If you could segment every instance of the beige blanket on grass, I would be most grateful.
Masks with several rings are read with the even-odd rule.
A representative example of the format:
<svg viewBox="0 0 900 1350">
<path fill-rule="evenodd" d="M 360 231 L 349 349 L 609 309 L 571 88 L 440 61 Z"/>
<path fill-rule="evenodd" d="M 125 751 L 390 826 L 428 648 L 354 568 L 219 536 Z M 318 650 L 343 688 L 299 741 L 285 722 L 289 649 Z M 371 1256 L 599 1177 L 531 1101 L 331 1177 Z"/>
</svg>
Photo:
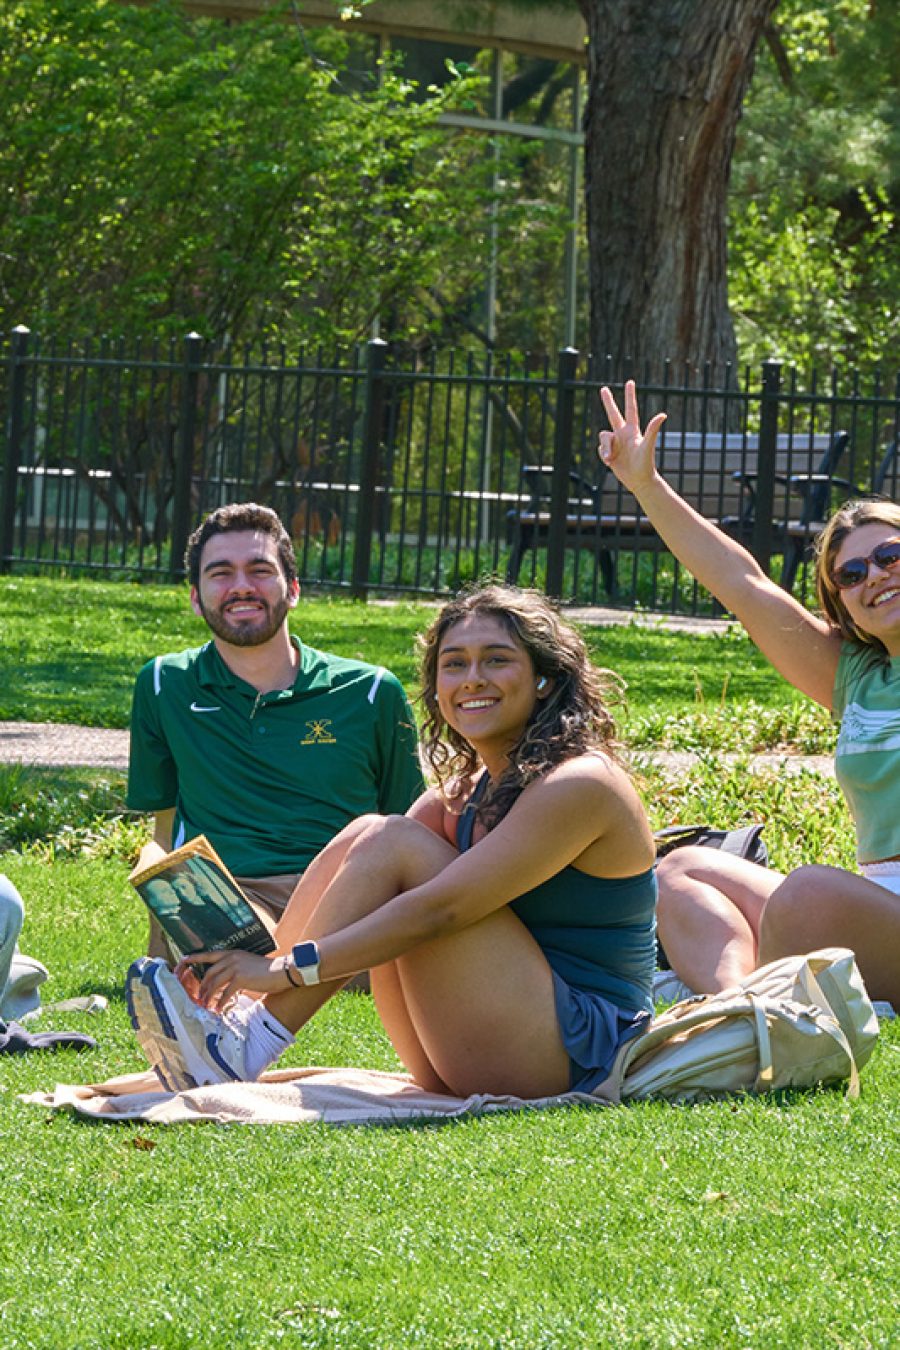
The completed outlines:
<svg viewBox="0 0 900 1350">
<path fill-rule="evenodd" d="M 208 1086 L 175 1093 L 163 1089 L 153 1071 L 123 1076 L 99 1084 L 59 1085 L 52 1091 L 23 1094 L 22 1101 L 54 1109 L 68 1108 L 81 1115 L 100 1121 L 139 1120 L 159 1124 L 205 1121 L 253 1124 L 292 1124 L 309 1123 L 381 1125 L 399 1124 L 416 1120 L 443 1119 L 494 1112 L 571 1105 L 594 1106 L 611 1104 L 600 1087 L 595 1095 L 575 1092 L 531 1100 L 508 1096 L 475 1095 L 462 1098 L 427 1092 L 415 1085 L 406 1074 L 354 1068 L 303 1068 L 269 1070 L 257 1081 Z"/>
</svg>

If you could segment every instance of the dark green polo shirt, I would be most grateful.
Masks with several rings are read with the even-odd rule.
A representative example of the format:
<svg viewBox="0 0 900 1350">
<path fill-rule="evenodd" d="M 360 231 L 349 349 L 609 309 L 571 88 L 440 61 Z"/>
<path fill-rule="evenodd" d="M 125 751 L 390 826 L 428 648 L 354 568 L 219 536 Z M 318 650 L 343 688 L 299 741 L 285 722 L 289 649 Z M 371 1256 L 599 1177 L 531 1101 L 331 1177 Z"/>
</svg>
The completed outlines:
<svg viewBox="0 0 900 1350">
<path fill-rule="evenodd" d="M 386 669 L 320 652 L 293 639 L 302 659 L 292 688 L 263 694 L 230 672 L 211 640 L 202 647 L 156 658 L 140 670 L 134 691 L 127 804 L 133 810 L 156 812 L 174 807 L 173 847 L 203 832 L 234 875 L 250 877 L 298 873 L 350 821 L 365 813 L 403 813 L 423 789 L 413 716 L 399 681 Z"/>
</svg>

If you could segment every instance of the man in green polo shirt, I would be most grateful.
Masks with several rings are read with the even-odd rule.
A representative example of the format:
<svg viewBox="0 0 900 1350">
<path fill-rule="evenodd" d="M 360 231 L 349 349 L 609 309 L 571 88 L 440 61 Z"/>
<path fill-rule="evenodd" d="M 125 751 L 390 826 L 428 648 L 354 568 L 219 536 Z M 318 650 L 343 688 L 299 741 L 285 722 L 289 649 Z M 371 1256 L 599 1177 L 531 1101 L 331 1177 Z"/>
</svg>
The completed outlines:
<svg viewBox="0 0 900 1350">
<path fill-rule="evenodd" d="M 423 789 L 413 716 L 399 681 L 388 670 L 318 651 L 288 633 L 287 616 L 299 601 L 299 586 L 292 543 L 275 512 L 252 502 L 219 507 L 189 538 L 186 556 L 192 606 L 213 634 L 203 647 L 154 658 L 138 673 L 133 700 L 127 806 L 155 814 L 155 838 L 167 851 L 203 833 L 248 894 L 277 919 L 302 872 L 319 851 L 350 821 L 367 813 L 403 813 Z M 159 932 L 151 930 L 150 955 L 166 955 Z"/>
</svg>

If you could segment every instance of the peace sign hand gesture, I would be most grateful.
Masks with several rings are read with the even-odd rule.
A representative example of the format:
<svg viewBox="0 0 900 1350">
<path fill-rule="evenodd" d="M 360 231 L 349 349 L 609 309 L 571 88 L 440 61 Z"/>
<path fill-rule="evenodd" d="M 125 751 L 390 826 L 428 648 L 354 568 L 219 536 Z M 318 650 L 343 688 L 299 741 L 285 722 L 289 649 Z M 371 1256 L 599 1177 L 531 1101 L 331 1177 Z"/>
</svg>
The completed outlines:
<svg viewBox="0 0 900 1350">
<path fill-rule="evenodd" d="M 648 424 L 645 432 L 641 433 L 635 384 L 632 379 L 625 384 L 625 412 L 623 416 L 609 387 L 605 386 L 599 391 L 612 431 L 600 431 L 598 451 L 601 461 L 613 471 L 623 486 L 639 496 L 641 487 L 651 484 L 655 476 L 655 445 L 659 431 L 667 417 L 665 413 L 657 413 Z"/>
</svg>

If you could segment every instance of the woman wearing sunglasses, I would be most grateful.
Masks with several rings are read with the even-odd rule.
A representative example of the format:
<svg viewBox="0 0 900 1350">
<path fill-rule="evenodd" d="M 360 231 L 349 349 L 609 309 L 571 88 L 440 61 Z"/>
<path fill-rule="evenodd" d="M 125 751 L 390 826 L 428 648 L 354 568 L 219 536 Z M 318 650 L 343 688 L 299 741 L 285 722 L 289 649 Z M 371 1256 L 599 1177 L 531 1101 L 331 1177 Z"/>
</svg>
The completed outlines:
<svg viewBox="0 0 900 1350">
<path fill-rule="evenodd" d="M 634 496 L 673 555 L 740 620 L 757 647 L 791 684 L 841 718 L 835 770 L 856 827 L 860 874 L 814 863 L 784 875 L 703 847 L 678 849 L 659 864 L 659 934 L 675 973 L 695 992 L 715 992 L 778 956 L 834 945 L 852 948 L 872 998 L 900 1006 L 900 506 L 886 500 L 849 501 L 833 516 L 816 543 L 816 582 L 823 617 L 816 616 L 764 574 L 749 552 L 695 512 L 656 471 L 655 443 L 666 414 L 657 414 L 642 432 L 634 383 L 627 383 L 623 413 L 607 387 L 600 394 L 612 430 L 600 432 L 599 457 Z"/>
</svg>

